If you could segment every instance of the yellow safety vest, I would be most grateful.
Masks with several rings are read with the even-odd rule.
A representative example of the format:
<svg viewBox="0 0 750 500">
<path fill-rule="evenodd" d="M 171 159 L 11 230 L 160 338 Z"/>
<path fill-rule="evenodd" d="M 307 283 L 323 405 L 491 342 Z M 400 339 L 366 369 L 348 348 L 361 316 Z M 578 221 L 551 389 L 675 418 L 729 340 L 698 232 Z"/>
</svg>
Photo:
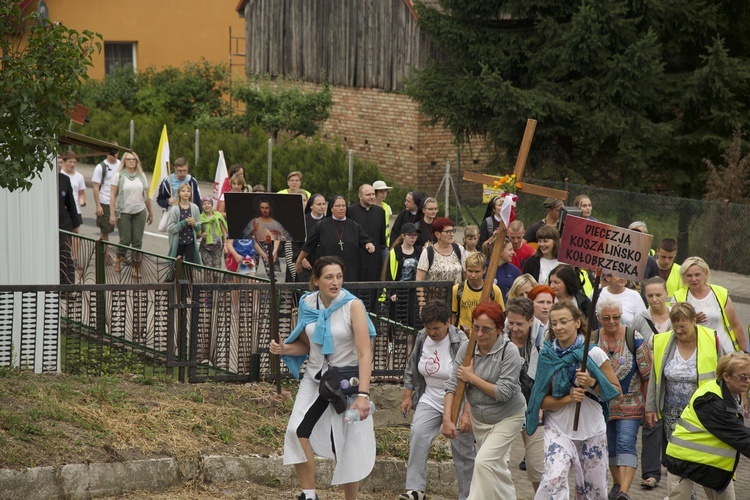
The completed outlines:
<svg viewBox="0 0 750 500">
<path fill-rule="evenodd" d="M 700 387 L 710 381 L 715 380 L 718 361 L 718 340 L 716 332 L 700 325 L 696 325 L 696 338 L 697 382 L 697 386 Z M 657 386 L 662 383 L 663 371 L 663 363 L 667 345 L 674 334 L 673 330 L 653 335 L 653 360 L 655 383 Z M 661 420 L 661 413 L 657 416 Z"/>
<path fill-rule="evenodd" d="M 593 285 L 590 280 L 588 272 L 582 269 L 579 269 L 579 279 L 582 285 L 582 289 L 584 293 L 587 297 L 591 297 L 593 294 Z"/>
<path fill-rule="evenodd" d="M 277 192 L 277 194 L 295 194 L 293 193 L 289 193 L 289 189 L 287 188 L 288 189 L 284 189 Z M 302 189 L 308 199 L 310 198 L 311 193 L 305 189 Z"/>
<path fill-rule="evenodd" d="M 714 467 L 730 472 L 734 471 L 736 463 L 739 459 L 739 452 L 728 444 L 722 441 L 708 431 L 698 418 L 693 406 L 695 400 L 709 392 L 717 395 L 722 399 L 722 390 L 715 379 L 696 390 L 691 399 L 678 420 L 673 433 L 669 440 L 666 450 L 667 455 L 673 458 Z"/>
<path fill-rule="evenodd" d="M 673 297 L 677 290 L 683 287 L 682 277 L 680 273 L 680 265 L 673 263 L 668 277 L 666 281 L 666 285 L 667 293 L 669 298 Z"/>
<path fill-rule="evenodd" d="M 715 296 L 719 304 L 722 314 L 723 323 L 735 350 L 740 352 L 740 348 L 735 335 L 731 328 L 730 322 L 726 313 L 726 305 L 728 301 L 728 291 L 726 288 L 716 285 L 709 285 Z M 686 302 L 689 289 L 688 287 L 684 287 L 677 290 L 674 295 L 675 302 Z"/>
<path fill-rule="evenodd" d="M 385 213 L 385 228 L 386 246 L 390 247 L 390 234 L 391 230 L 390 225 L 390 218 L 392 214 L 392 209 L 387 203 L 383 201 L 382 203 L 382 207 Z"/>
</svg>

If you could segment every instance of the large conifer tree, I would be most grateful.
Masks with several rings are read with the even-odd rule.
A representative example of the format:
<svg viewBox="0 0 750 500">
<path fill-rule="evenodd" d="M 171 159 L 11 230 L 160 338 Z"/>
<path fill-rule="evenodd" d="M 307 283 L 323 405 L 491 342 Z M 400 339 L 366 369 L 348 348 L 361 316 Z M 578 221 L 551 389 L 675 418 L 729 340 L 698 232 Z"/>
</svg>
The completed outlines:
<svg viewBox="0 0 750 500">
<path fill-rule="evenodd" d="M 728 0 L 441 0 L 438 11 L 417 3 L 420 24 L 442 55 L 414 74 L 405 88 L 432 122 L 446 124 L 460 143 L 473 135 L 485 136 L 500 153 L 517 149 L 527 116 L 539 120 L 529 167 L 530 175 L 559 179 L 565 177 L 604 186 L 648 191 L 662 186 L 680 194 L 698 194 L 705 169 L 702 158 L 717 159 L 737 126 L 747 126 L 750 76 L 748 32 L 748 7 Z M 501 160 L 509 171 L 513 159 Z"/>
</svg>

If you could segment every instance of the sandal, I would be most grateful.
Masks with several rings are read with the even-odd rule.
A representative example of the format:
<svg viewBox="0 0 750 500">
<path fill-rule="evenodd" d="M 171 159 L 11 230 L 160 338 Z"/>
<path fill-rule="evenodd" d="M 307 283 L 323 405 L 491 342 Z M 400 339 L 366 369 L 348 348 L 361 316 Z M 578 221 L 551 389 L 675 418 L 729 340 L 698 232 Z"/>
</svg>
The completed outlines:
<svg viewBox="0 0 750 500">
<path fill-rule="evenodd" d="M 641 484 L 642 487 L 649 490 L 653 489 L 657 487 L 659 482 L 656 478 L 652 477 L 651 477 L 644 479 Z"/>
<path fill-rule="evenodd" d="M 613 485 L 608 494 L 607 499 L 610 500 L 617 500 L 618 495 L 620 492 L 620 485 L 618 484 L 613 484 Z"/>
</svg>

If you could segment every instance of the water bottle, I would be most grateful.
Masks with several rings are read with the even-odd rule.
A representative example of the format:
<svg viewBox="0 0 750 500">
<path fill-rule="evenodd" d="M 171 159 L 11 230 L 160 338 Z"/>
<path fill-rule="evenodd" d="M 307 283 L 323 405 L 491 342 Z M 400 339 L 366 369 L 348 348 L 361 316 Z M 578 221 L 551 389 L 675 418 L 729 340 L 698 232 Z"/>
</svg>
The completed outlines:
<svg viewBox="0 0 750 500">
<path fill-rule="evenodd" d="M 348 424 L 353 424 L 360 421 L 360 415 L 358 409 L 352 408 L 347 410 L 344 414 L 344 422 Z M 375 410 L 375 406 L 373 402 L 369 402 L 369 408 L 370 406 L 369 414 L 371 417 Z"/>
</svg>

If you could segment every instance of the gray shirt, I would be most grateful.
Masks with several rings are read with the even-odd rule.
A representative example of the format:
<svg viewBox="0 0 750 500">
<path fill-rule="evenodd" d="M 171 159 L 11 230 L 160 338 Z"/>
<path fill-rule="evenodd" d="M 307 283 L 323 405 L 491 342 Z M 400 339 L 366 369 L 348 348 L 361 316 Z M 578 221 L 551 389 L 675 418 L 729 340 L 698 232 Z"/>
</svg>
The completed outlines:
<svg viewBox="0 0 750 500">
<path fill-rule="evenodd" d="M 519 375 L 522 365 L 522 361 L 517 347 L 504 335 L 500 335 L 495 343 L 486 355 L 481 354 L 478 347 L 475 348 L 474 361 L 474 372 L 481 378 L 494 384 L 494 398 L 468 383 L 465 394 L 470 406 L 472 417 L 479 421 L 490 425 L 495 424 L 526 409 L 526 402 L 520 390 Z M 462 363 L 468 344 L 468 340 L 461 345 L 456 355 L 452 373 L 445 385 L 445 391 L 455 393 L 457 382 L 457 372 Z"/>
</svg>

